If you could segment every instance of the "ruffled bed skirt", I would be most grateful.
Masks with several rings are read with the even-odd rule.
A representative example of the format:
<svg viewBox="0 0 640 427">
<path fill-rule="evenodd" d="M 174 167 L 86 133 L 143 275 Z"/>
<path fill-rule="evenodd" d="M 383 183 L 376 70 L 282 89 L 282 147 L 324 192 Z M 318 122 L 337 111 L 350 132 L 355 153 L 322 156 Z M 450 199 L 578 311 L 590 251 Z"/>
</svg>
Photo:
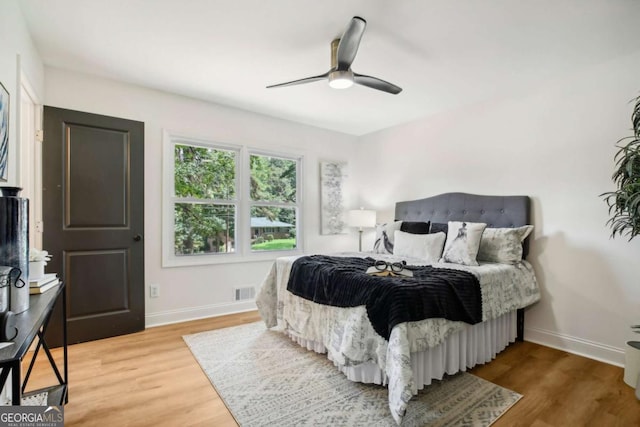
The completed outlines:
<svg viewBox="0 0 640 427">
<path fill-rule="evenodd" d="M 425 351 L 411 353 L 411 363 L 414 380 L 414 394 L 431 383 L 433 379 L 442 379 L 445 374 L 452 374 L 469 369 L 479 364 L 487 363 L 514 341 L 517 335 L 516 311 L 512 311 L 495 319 L 473 325 L 469 325 L 446 338 L 444 342 Z M 388 379 L 386 374 L 375 364 L 371 362 L 353 366 L 343 366 L 333 361 L 341 372 L 349 379 L 356 382 L 387 385 Z M 322 343 L 303 339 L 287 333 L 289 337 L 303 347 L 319 353 L 327 353 L 326 349 Z"/>
</svg>

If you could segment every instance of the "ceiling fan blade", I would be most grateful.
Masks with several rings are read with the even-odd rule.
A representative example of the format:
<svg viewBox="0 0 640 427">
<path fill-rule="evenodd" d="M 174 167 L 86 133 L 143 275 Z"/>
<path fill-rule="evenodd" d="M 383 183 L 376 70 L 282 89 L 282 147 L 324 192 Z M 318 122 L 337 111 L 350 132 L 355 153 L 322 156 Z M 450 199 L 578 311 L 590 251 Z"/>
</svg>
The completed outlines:
<svg viewBox="0 0 640 427">
<path fill-rule="evenodd" d="M 305 78 L 287 82 L 278 84 L 270 85 L 265 88 L 272 88 L 290 86 L 309 83 L 328 78 L 329 72 L 326 73 L 321 75 L 319 75 Z"/>
<path fill-rule="evenodd" d="M 341 70 L 345 71 L 349 69 L 356 56 L 360 42 L 366 26 L 366 22 L 362 17 L 355 16 L 352 19 L 340 40 L 337 51 L 337 70 Z"/>
<path fill-rule="evenodd" d="M 354 82 L 361 85 L 393 94 L 399 94 L 403 89 L 391 83 L 375 77 L 354 73 Z"/>
</svg>

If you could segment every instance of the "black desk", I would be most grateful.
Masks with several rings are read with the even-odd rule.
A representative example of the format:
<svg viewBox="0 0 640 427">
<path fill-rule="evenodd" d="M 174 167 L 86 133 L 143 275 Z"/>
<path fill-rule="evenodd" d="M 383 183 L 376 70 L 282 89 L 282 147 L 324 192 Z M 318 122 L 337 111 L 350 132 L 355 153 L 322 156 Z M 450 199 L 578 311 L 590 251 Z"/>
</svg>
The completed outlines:
<svg viewBox="0 0 640 427">
<path fill-rule="evenodd" d="M 12 374 L 12 391 L 11 396 L 13 405 L 20 405 L 22 396 L 35 394 L 47 391 L 48 395 L 47 404 L 51 406 L 64 405 L 68 400 L 67 390 L 68 380 L 68 365 L 66 315 L 66 294 L 64 290 L 65 284 L 61 284 L 49 290 L 42 294 L 30 296 L 29 309 L 16 315 L 16 326 L 18 330 L 18 334 L 11 345 L 0 349 L 0 389 L 4 388 L 9 374 Z M 63 324 L 63 351 L 64 375 L 61 374 L 44 338 L 45 333 L 56 301 L 61 294 L 62 298 Z M 58 384 L 42 389 L 31 391 L 25 394 L 25 389 L 35 362 L 40 350 L 44 351 L 57 378 Z M 38 340 L 23 382 L 21 372 L 21 363 L 37 336 Z"/>
</svg>

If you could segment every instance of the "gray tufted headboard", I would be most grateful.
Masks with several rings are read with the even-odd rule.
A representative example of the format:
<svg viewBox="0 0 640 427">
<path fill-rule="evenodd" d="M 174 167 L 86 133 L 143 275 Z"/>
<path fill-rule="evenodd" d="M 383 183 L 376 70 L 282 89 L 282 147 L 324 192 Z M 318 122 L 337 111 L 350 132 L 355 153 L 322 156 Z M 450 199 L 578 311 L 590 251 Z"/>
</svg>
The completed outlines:
<svg viewBox="0 0 640 427">
<path fill-rule="evenodd" d="M 395 220 L 418 221 L 429 221 L 439 223 L 446 223 L 450 221 L 457 221 L 480 222 L 486 223 L 489 227 L 516 227 L 531 224 L 530 207 L 531 203 L 528 196 L 500 196 L 478 195 L 463 193 L 445 193 L 437 196 L 416 200 L 395 203 Z M 528 237 L 523 244 L 524 258 L 528 253 Z"/>
</svg>

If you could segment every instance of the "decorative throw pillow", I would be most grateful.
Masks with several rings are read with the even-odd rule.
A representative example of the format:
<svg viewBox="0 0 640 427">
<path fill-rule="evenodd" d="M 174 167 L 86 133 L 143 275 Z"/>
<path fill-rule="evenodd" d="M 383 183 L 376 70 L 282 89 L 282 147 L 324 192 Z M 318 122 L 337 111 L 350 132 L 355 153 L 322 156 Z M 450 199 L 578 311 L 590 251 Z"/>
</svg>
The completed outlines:
<svg viewBox="0 0 640 427">
<path fill-rule="evenodd" d="M 457 221 L 449 221 L 447 238 L 442 260 L 446 262 L 467 265 L 473 265 L 477 267 L 478 263 L 476 259 L 478 252 L 483 232 L 486 227 L 486 223 L 459 222 Z"/>
<path fill-rule="evenodd" d="M 411 221 L 402 221 L 400 230 L 404 232 L 415 234 L 428 234 L 430 229 L 430 221 L 425 222 Z"/>
<path fill-rule="evenodd" d="M 373 250 L 374 253 L 385 254 L 393 254 L 394 248 L 394 234 L 396 230 L 400 230 L 401 225 L 403 221 L 394 221 L 396 222 L 376 225 L 376 237 Z"/>
<path fill-rule="evenodd" d="M 432 222 L 430 226 L 430 233 L 434 233 L 443 232 L 446 236 L 448 233 L 448 224 L 444 223 L 436 223 Z"/>
<path fill-rule="evenodd" d="M 446 238 L 445 233 L 425 234 L 414 234 L 401 231 L 395 231 L 394 251 L 394 255 L 404 257 L 418 258 L 428 263 L 437 263 L 441 256 Z"/>
<path fill-rule="evenodd" d="M 534 227 L 531 224 L 516 228 L 486 228 L 483 233 L 477 257 L 478 260 L 492 262 L 513 264 L 521 261 L 523 254 L 522 242 L 532 231 Z"/>
</svg>

